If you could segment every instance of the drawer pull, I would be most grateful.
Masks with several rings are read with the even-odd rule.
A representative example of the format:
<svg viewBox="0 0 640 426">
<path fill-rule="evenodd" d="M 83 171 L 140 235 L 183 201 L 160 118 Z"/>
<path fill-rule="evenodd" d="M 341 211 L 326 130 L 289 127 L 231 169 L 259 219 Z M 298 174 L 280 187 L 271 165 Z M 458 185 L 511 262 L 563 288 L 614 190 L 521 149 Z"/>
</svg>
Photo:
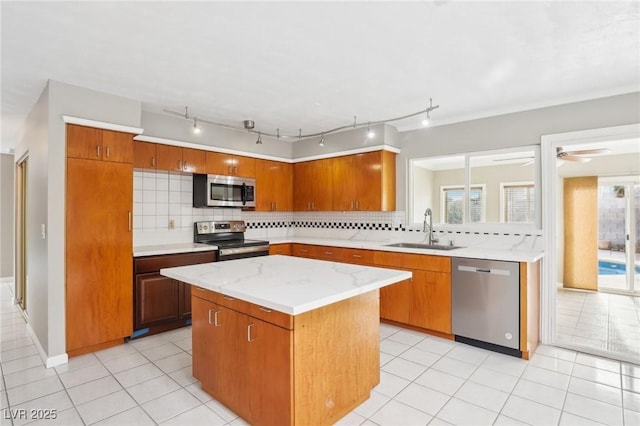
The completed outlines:
<svg viewBox="0 0 640 426">
<path fill-rule="evenodd" d="M 351 255 L 355 258 L 360 258 L 363 256 L 356 254 Z"/>
<path fill-rule="evenodd" d="M 249 324 L 247 328 L 247 341 L 249 342 L 253 342 L 254 340 L 254 338 L 252 336 L 252 329 L 254 325 L 255 324 Z"/>
<path fill-rule="evenodd" d="M 224 299 L 230 301 L 235 301 L 235 299 L 231 297 L 227 296 L 223 296 Z"/>
<path fill-rule="evenodd" d="M 259 306 L 259 310 L 263 311 L 264 312 L 271 313 L 272 311 L 272 310 L 261 306 L 260 308 Z"/>
<path fill-rule="evenodd" d="M 323 254 L 329 255 L 333 255 L 333 252 L 326 252 Z"/>
</svg>

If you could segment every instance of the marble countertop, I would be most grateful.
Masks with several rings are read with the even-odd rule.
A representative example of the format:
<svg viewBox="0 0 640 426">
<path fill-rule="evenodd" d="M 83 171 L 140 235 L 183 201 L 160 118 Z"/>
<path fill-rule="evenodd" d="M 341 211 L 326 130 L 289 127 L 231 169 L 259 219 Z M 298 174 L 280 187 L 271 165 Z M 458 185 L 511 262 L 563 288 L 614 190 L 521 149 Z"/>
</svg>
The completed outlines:
<svg viewBox="0 0 640 426">
<path fill-rule="evenodd" d="M 381 241 L 338 239 L 299 237 L 287 237 L 283 238 L 268 238 L 270 244 L 289 243 L 294 243 L 363 249 L 419 254 L 424 254 L 451 257 L 457 257 L 533 263 L 542 258 L 544 254 L 542 250 L 537 250 L 524 248 L 518 249 L 498 249 L 479 246 L 475 247 L 463 247 L 452 250 L 441 250 L 389 247 L 385 244 L 399 242 L 395 240 Z M 170 244 L 134 247 L 134 257 L 202 251 L 215 250 L 217 246 L 191 243 L 180 243 L 176 244 Z"/>
<path fill-rule="evenodd" d="M 165 276 L 291 315 L 299 314 L 371 291 L 410 278 L 413 273 L 405 271 L 286 256 L 274 255 L 242 259 L 226 262 L 218 262 L 163 269 L 159 272 Z"/>
<path fill-rule="evenodd" d="M 133 252 L 133 257 L 139 257 L 156 255 L 173 254 L 193 252 L 217 250 L 217 246 L 195 243 L 176 243 L 172 244 L 152 245 L 134 247 Z"/>
<path fill-rule="evenodd" d="M 384 251 L 419 254 L 423 254 L 452 257 L 474 258 L 479 259 L 509 261 L 533 263 L 542 258 L 544 254 L 542 250 L 533 250 L 523 249 L 517 250 L 488 248 L 484 247 L 462 247 L 450 250 L 417 249 L 407 248 L 389 247 L 385 244 L 395 243 L 399 241 L 376 241 L 335 239 L 315 238 L 293 237 L 291 238 L 269 238 L 270 244 L 289 243 L 294 243 L 318 245 Z"/>
</svg>

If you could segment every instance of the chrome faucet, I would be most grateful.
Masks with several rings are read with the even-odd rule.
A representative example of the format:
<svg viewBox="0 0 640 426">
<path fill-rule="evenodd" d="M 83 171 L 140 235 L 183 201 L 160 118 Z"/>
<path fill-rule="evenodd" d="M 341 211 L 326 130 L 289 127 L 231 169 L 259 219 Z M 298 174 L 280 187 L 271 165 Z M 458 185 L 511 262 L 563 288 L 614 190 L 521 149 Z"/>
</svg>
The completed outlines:
<svg viewBox="0 0 640 426">
<path fill-rule="evenodd" d="M 428 240 L 428 244 L 433 244 L 438 242 L 439 240 L 433 236 L 432 217 L 432 211 L 430 208 L 426 208 L 424 215 L 423 230 L 426 234 L 428 227 L 428 234 L 429 232 Z M 429 222 L 427 225 L 427 215 L 429 218 Z"/>
</svg>

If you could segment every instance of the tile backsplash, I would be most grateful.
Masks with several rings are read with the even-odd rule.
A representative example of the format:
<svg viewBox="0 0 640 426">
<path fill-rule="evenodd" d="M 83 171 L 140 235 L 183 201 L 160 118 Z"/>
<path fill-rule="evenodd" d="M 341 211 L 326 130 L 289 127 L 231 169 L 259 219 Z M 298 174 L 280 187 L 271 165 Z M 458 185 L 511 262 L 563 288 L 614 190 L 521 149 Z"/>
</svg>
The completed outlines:
<svg viewBox="0 0 640 426">
<path fill-rule="evenodd" d="M 193 242 L 193 222 L 208 220 L 244 220 L 247 224 L 246 238 L 261 238 L 265 239 L 297 236 L 354 239 L 384 239 L 393 238 L 395 233 L 401 233 L 398 238 L 420 238 L 424 236 L 421 227 L 406 226 L 405 211 L 383 212 L 253 212 L 232 208 L 194 208 L 192 198 L 193 175 L 162 171 L 134 171 L 133 218 L 134 246 Z M 541 244 L 537 241 L 541 234 L 541 230 L 532 234 L 501 233 L 464 229 L 439 229 L 436 233 L 447 240 L 470 240 L 486 243 L 488 239 L 499 245 L 515 237 L 518 242 L 523 237 L 534 237 L 534 245 Z M 170 220 L 174 226 L 170 229 Z M 402 231 L 420 231 L 406 233 Z"/>
</svg>

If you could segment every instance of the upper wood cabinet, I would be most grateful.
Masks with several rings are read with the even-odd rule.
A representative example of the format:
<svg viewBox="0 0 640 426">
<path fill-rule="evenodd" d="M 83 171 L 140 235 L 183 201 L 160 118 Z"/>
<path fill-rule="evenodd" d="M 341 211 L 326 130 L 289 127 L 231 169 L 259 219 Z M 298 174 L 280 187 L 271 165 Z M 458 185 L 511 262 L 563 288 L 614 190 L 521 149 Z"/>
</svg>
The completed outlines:
<svg viewBox="0 0 640 426">
<path fill-rule="evenodd" d="M 157 170 L 164 170 L 191 173 L 205 173 L 206 151 L 167 145 L 156 144 L 157 164 Z"/>
<path fill-rule="evenodd" d="M 293 165 L 288 163 L 266 160 L 256 159 L 255 164 L 257 193 L 256 196 L 256 211 L 291 211 L 293 207 Z"/>
<path fill-rule="evenodd" d="M 256 176 L 256 158 L 207 151 L 206 156 L 206 173 L 211 174 L 237 176 L 255 178 Z"/>
<path fill-rule="evenodd" d="M 395 165 L 396 155 L 389 151 L 380 150 L 372 152 L 298 163 L 294 164 L 294 211 L 395 211 Z"/>
<path fill-rule="evenodd" d="M 71 124 L 67 124 L 66 128 L 67 136 L 67 157 L 125 163 L 133 163 L 133 134 L 93 128 Z"/>
<path fill-rule="evenodd" d="M 294 199 L 293 206 L 295 211 L 332 211 L 333 185 L 333 159 L 323 159 L 320 160 L 295 163 L 293 167 L 294 173 Z"/>
<path fill-rule="evenodd" d="M 333 158 L 333 180 L 334 184 L 333 197 L 333 210 L 340 211 L 358 210 L 363 211 L 395 211 L 395 154 L 388 151 L 377 151 Z"/>
<path fill-rule="evenodd" d="M 134 168 L 139 169 L 144 169 L 155 170 L 157 167 L 157 161 L 156 144 L 154 143 L 138 141 L 134 141 L 134 153 L 133 164 Z"/>
</svg>

